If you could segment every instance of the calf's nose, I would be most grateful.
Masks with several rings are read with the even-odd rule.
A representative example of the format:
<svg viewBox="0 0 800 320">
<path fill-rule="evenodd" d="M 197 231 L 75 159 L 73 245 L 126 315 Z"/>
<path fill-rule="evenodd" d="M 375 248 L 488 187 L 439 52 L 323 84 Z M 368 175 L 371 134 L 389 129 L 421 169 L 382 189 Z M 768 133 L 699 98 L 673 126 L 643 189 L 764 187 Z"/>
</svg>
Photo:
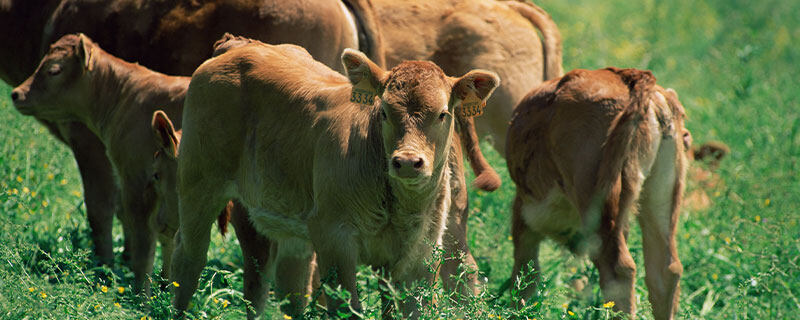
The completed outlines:
<svg viewBox="0 0 800 320">
<path fill-rule="evenodd" d="M 17 101 L 19 99 L 20 95 L 20 94 L 17 90 L 13 90 L 11 94 L 11 100 L 13 101 Z"/>
<path fill-rule="evenodd" d="M 402 153 L 392 157 L 392 166 L 398 176 L 402 178 L 412 178 L 417 177 L 421 173 L 424 166 L 425 162 L 423 158 L 417 155 L 409 153 Z"/>
</svg>

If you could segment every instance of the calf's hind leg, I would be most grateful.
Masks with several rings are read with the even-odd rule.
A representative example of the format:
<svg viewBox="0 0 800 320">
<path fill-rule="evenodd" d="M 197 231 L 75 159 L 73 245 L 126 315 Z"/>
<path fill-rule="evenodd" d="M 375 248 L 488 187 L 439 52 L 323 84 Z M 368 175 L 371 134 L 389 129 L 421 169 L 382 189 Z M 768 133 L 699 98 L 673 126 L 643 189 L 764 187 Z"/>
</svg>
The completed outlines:
<svg viewBox="0 0 800 320">
<path fill-rule="evenodd" d="M 529 299 L 535 295 L 541 278 L 540 273 L 541 271 L 538 257 L 540 244 L 544 237 L 540 234 L 532 230 L 524 221 L 522 209 L 523 201 L 518 193 L 514 201 L 513 207 L 511 232 L 514 246 L 514 265 L 512 271 L 511 281 L 514 281 L 509 285 L 514 286 L 516 282 L 521 280 L 523 285 L 528 284 L 522 288 L 520 295 L 522 299 L 520 302 L 524 306 Z"/>
<path fill-rule="evenodd" d="M 676 144 L 663 143 L 660 148 L 659 155 L 654 164 L 651 173 L 643 187 L 640 201 L 641 208 L 638 220 L 642 230 L 644 258 L 645 262 L 645 278 L 655 319 L 673 319 L 678 306 L 679 291 L 679 280 L 682 273 L 682 266 L 678 257 L 675 237 L 679 212 L 680 197 L 682 193 L 685 162 L 678 153 Z"/>
<path fill-rule="evenodd" d="M 251 302 L 252 310 L 248 308 L 247 319 L 253 319 L 259 316 L 263 311 L 269 288 L 267 281 L 267 269 L 270 250 L 270 240 L 258 233 L 248 218 L 247 210 L 237 201 L 234 201 L 234 205 L 231 214 L 231 221 L 234 227 L 242 251 L 244 275 L 244 287 L 243 291 L 245 299 Z"/>
</svg>

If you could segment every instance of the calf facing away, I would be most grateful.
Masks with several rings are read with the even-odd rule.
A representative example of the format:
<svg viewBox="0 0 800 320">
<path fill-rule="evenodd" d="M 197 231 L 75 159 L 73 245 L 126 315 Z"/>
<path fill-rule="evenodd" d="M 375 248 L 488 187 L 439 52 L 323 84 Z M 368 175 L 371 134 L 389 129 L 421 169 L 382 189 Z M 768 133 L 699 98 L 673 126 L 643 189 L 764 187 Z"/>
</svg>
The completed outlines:
<svg viewBox="0 0 800 320">
<path fill-rule="evenodd" d="M 531 92 L 517 108 L 509 130 L 507 159 L 510 176 L 517 186 L 517 193 L 513 207 L 512 232 L 515 249 L 512 280 L 529 271 L 527 267 L 531 261 L 536 273 L 541 271 L 538 260 L 538 246 L 546 236 L 566 245 L 573 253 L 588 254 L 599 271 L 601 287 L 606 301 L 615 301 L 615 309 L 630 315 L 635 314 L 634 285 L 636 267 L 627 247 L 628 220 L 638 205 L 637 219 L 642 229 L 647 285 L 655 319 L 672 319 L 678 307 L 679 281 L 682 267 L 677 254 L 675 236 L 687 164 L 684 142 L 684 109 L 671 89 L 666 90 L 655 84 L 655 79 L 649 71 L 609 68 L 595 71 L 575 70 L 561 78 L 549 81 Z M 529 297 L 535 289 L 532 285 L 523 294 Z"/>
<path fill-rule="evenodd" d="M 83 34 L 66 35 L 53 44 L 33 75 L 12 91 L 12 99 L 16 107 L 21 113 L 54 122 L 72 121 L 84 124 L 98 137 L 105 147 L 121 191 L 122 209 L 119 215 L 131 252 L 131 266 L 135 275 L 135 287 L 148 289 L 147 275 L 152 271 L 156 234 L 167 227 L 152 214 L 158 209 L 155 191 L 151 182 L 152 173 L 151 169 L 152 155 L 159 149 L 155 138 L 148 124 L 157 106 L 179 120 L 190 78 L 164 75 L 119 59 L 107 53 Z M 172 243 L 172 232 L 161 232 L 161 241 L 165 259 L 164 266 L 168 266 Z"/>
<path fill-rule="evenodd" d="M 315 61 L 301 48 L 290 45 L 249 44 L 204 62 L 193 75 L 185 105 L 184 126 L 178 161 L 178 188 L 180 224 L 173 261 L 172 278 L 181 285 L 175 289 L 174 305 L 180 310 L 185 309 L 196 287 L 199 274 L 205 264 L 209 240 L 209 229 L 215 215 L 229 199 L 236 199 L 248 209 L 250 219 L 259 232 L 287 248 L 292 248 L 297 261 L 309 261 L 314 250 L 323 276 L 335 271 L 335 282 L 351 293 L 350 306 L 360 310 L 355 277 L 356 265 L 363 263 L 384 268 L 395 281 L 408 284 L 416 280 L 431 280 L 422 260 L 432 255 L 432 244 L 440 244 L 450 208 L 452 186 L 463 179 L 460 148 L 454 126 L 455 108 L 466 98 L 484 102 L 500 81 L 495 74 L 485 71 L 472 71 L 460 78 L 449 78 L 434 64 L 427 62 L 404 62 L 387 73 L 359 52 L 346 50 L 342 58 L 349 80 Z M 295 279 L 308 279 L 307 263 L 295 265 Z M 416 305 L 411 299 L 404 308 L 407 315 L 415 315 Z M 302 285 L 291 291 L 302 294 L 306 283 Z M 339 304 L 331 302 L 328 309 L 334 310 Z"/>
</svg>

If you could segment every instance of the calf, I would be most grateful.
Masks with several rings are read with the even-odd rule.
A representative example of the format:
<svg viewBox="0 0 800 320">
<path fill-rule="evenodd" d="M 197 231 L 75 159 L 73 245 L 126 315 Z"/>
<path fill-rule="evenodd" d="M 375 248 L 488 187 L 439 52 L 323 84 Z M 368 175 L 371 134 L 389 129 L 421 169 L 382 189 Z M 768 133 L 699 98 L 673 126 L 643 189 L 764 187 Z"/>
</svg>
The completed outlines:
<svg viewBox="0 0 800 320">
<path fill-rule="evenodd" d="M 155 191 L 151 182 L 153 175 L 151 168 L 152 156 L 158 149 L 157 141 L 148 125 L 156 106 L 179 120 L 190 78 L 164 75 L 119 59 L 107 53 L 83 34 L 64 36 L 52 45 L 33 75 L 12 91 L 12 99 L 16 108 L 22 113 L 48 121 L 59 122 L 71 121 L 83 124 L 103 143 L 121 191 L 122 209 L 119 214 L 126 236 L 130 237 L 131 263 L 135 278 L 135 287 L 148 289 L 147 275 L 152 271 L 156 231 L 161 231 L 165 272 L 168 266 L 174 231 L 167 231 L 165 225 L 155 220 L 151 221 L 157 208 Z"/>
<path fill-rule="evenodd" d="M 151 69 L 168 74 L 189 75 L 201 63 L 211 55 L 211 43 L 225 32 L 235 32 L 267 42 L 276 43 L 294 43 L 307 48 L 313 56 L 334 68 L 340 68 L 340 54 L 345 47 L 358 48 L 377 61 L 383 61 L 381 34 L 369 0 L 325 0 L 303 1 L 261 0 L 169 1 L 157 0 L 114 0 L 98 1 L 76 0 L 0 0 L 0 42 L 6 44 L 0 47 L 0 79 L 13 86 L 21 83 L 35 70 L 39 61 L 48 50 L 47 46 L 67 34 L 81 32 L 88 35 L 109 53 L 128 61 L 136 61 Z M 111 231 L 113 216 L 119 205 L 119 190 L 115 182 L 114 172 L 103 143 L 83 123 L 70 121 L 53 122 L 38 118 L 56 138 L 71 148 L 77 163 L 84 189 L 86 211 L 96 256 L 102 264 L 110 264 L 113 260 Z M 130 254 L 129 240 L 126 236 L 124 260 Z"/>
<path fill-rule="evenodd" d="M 566 245 L 573 253 L 587 253 L 599 271 L 601 287 L 606 300 L 615 302 L 615 309 L 630 315 L 635 314 L 634 293 L 635 267 L 627 246 L 628 218 L 639 208 L 637 218 L 642 230 L 644 255 L 649 296 L 656 319 L 672 319 L 677 309 L 680 277 L 682 266 L 677 255 L 675 236 L 687 164 L 684 142 L 684 110 L 673 91 L 656 85 L 655 79 L 649 71 L 608 68 L 594 71 L 575 70 L 558 79 L 551 80 L 531 92 L 518 106 L 509 129 L 507 159 L 510 174 L 518 189 L 513 207 L 512 232 L 515 249 L 512 280 L 530 272 L 527 267 L 530 261 L 535 272 L 539 273 L 538 246 L 546 236 Z M 536 287 L 527 287 L 524 296 L 531 296 Z"/>
<path fill-rule="evenodd" d="M 285 267 L 294 283 L 278 284 L 280 290 L 301 298 L 309 275 L 308 262 L 315 250 L 322 275 L 334 274 L 334 281 L 352 294 L 350 304 L 356 310 L 360 309 L 355 277 L 356 265 L 363 263 L 386 269 L 394 280 L 405 284 L 431 278 L 422 260 L 431 256 L 432 244 L 441 244 L 451 205 L 452 190 L 463 178 L 460 144 L 453 125 L 465 101 L 474 109 L 483 104 L 500 81 L 494 73 L 474 70 L 459 78 L 449 78 L 435 65 L 428 62 L 405 62 L 387 72 L 360 53 L 349 49 L 341 56 L 348 79 L 312 59 L 302 48 L 290 45 L 273 46 L 255 43 L 231 50 L 202 64 L 193 75 L 186 102 L 177 178 L 180 220 L 171 275 L 176 283 L 174 303 L 177 309 L 184 310 L 197 286 L 198 275 L 205 264 L 213 213 L 225 206 L 227 199 L 235 199 L 245 207 L 256 230 L 287 250 L 293 264 Z M 416 315 L 416 306 L 411 299 L 404 308 L 407 315 Z M 304 302 L 292 297 L 295 315 Z M 340 304 L 331 301 L 328 309 L 335 310 Z"/>
</svg>

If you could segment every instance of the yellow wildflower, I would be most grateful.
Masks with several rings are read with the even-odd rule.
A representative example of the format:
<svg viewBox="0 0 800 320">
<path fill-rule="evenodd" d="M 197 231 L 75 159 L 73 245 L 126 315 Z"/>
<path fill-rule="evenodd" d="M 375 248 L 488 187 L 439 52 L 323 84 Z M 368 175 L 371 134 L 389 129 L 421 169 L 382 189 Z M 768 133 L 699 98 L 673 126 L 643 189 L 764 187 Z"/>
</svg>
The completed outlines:
<svg viewBox="0 0 800 320">
<path fill-rule="evenodd" d="M 513 239 L 513 237 L 512 236 L 508 236 L 508 241 L 512 241 Z"/>
<path fill-rule="evenodd" d="M 114 305 L 115 307 L 120 308 L 121 308 L 121 305 L 117 302 L 115 302 Z"/>
<path fill-rule="evenodd" d="M 11 192 L 15 195 L 18 194 L 18 189 L 14 188 L 13 188 Z"/>
<path fill-rule="evenodd" d="M 219 299 L 215 298 L 213 298 L 213 300 L 215 304 L 219 303 Z"/>
<path fill-rule="evenodd" d="M 715 273 L 711 275 L 712 279 L 716 281 L 717 279 L 718 281 L 718 275 Z"/>
<path fill-rule="evenodd" d="M 34 292 L 36 289 L 33 287 L 29 287 L 28 290 L 30 292 Z"/>
<path fill-rule="evenodd" d="M 36 191 L 32 191 L 31 194 L 32 197 L 36 197 L 37 193 Z"/>
<path fill-rule="evenodd" d="M 570 316 L 574 316 L 575 315 L 572 311 L 568 311 L 568 313 Z"/>
<path fill-rule="evenodd" d="M 754 218 L 757 223 L 761 221 L 761 219 L 760 215 L 756 215 Z"/>
<path fill-rule="evenodd" d="M 47 175 L 47 179 L 49 180 L 53 180 L 54 178 L 54 174 L 52 173 L 48 173 Z"/>
<path fill-rule="evenodd" d="M 228 306 L 230 302 L 227 300 L 224 299 L 222 300 L 223 308 L 227 308 L 227 306 Z"/>
<path fill-rule="evenodd" d="M 613 308 L 615 306 L 615 302 L 613 301 L 609 301 L 604 304 L 603 305 L 604 308 Z"/>
<path fill-rule="evenodd" d="M 40 295 L 42 299 L 43 299 L 47 298 L 47 294 L 45 292 L 41 292 Z"/>
<path fill-rule="evenodd" d="M 17 182 L 23 182 L 23 178 L 21 176 L 17 176 L 16 179 Z"/>
<path fill-rule="evenodd" d="M 770 205 L 770 199 L 768 198 L 764 200 L 764 205 L 765 207 Z"/>
<path fill-rule="evenodd" d="M 125 288 L 120 286 L 119 288 L 118 286 L 117 292 L 118 290 L 119 294 L 123 294 L 125 290 Z"/>
<path fill-rule="evenodd" d="M 292 317 L 286 314 L 284 314 L 283 317 L 284 319 L 291 320 L 292 318 Z"/>
<path fill-rule="evenodd" d="M 730 244 L 731 240 L 730 237 L 725 237 L 724 240 L 726 243 L 726 244 Z"/>
<path fill-rule="evenodd" d="M 46 169 L 48 169 L 49 165 L 50 164 L 45 163 L 44 165 L 43 163 L 43 168 Z"/>
<path fill-rule="evenodd" d="M 71 193 L 76 197 L 81 197 L 81 195 L 82 195 L 80 191 L 76 190 Z"/>
<path fill-rule="evenodd" d="M 568 306 L 567 302 L 566 304 L 565 302 L 563 305 L 562 303 L 562 308 L 565 308 L 565 310 Z"/>
<path fill-rule="evenodd" d="M 99 305 L 100 304 L 94 306 L 95 311 L 96 310 L 98 310 L 102 307 Z"/>
<path fill-rule="evenodd" d="M 60 182 L 61 185 L 65 185 L 67 184 L 67 180 L 66 179 L 62 179 Z"/>
<path fill-rule="evenodd" d="M 174 287 L 180 287 L 179 283 L 178 283 L 174 281 L 172 282 L 174 283 L 172 283 Z"/>
<path fill-rule="evenodd" d="M 102 287 L 101 285 L 101 290 L 103 293 L 107 293 L 108 291 L 108 287 L 104 285 Z"/>
<path fill-rule="evenodd" d="M 30 192 L 30 189 L 27 187 L 23 187 L 22 190 L 23 194 L 26 194 Z"/>
</svg>

